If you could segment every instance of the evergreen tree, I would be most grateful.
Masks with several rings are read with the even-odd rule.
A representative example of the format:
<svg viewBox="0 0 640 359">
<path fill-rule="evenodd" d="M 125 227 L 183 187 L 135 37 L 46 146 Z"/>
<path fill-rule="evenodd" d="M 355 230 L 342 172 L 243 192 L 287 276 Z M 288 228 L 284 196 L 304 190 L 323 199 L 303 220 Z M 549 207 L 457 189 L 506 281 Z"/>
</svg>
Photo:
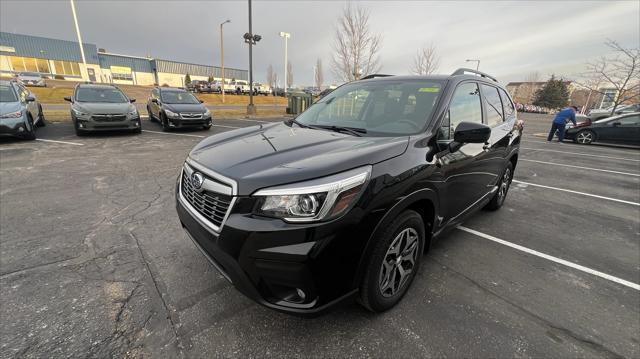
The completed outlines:
<svg viewBox="0 0 640 359">
<path fill-rule="evenodd" d="M 190 75 L 187 73 L 185 77 L 185 86 L 189 84 L 191 81 Z"/>
<path fill-rule="evenodd" d="M 208 82 L 210 83 L 214 82 L 214 78 L 213 76 L 209 76 L 208 78 Z"/>
<path fill-rule="evenodd" d="M 561 79 L 556 79 L 554 75 L 552 75 L 545 85 L 535 93 L 535 97 L 533 103 L 535 105 L 553 109 L 557 108 L 561 108 L 567 105 L 569 101 L 569 92 L 566 83 Z"/>
</svg>

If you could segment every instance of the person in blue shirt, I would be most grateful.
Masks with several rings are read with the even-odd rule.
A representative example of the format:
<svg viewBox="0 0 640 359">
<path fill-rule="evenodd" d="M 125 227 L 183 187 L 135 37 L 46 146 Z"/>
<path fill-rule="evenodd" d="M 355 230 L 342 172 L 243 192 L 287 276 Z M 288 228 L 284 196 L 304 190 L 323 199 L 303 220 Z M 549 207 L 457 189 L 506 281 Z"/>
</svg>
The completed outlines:
<svg viewBox="0 0 640 359">
<path fill-rule="evenodd" d="M 570 121 L 576 126 L 576 113 L 578 109 L 576 106 L 572 106 L 563 109 L 557 113 L 553 121 L 551 129 L 548 136 L 547 141 L 551 141 L 554 136 L 556 131 L 558 131 L 558 142 L 562 143 L 564 139 L 565 133 L 566 124 Z"/>
</svg>

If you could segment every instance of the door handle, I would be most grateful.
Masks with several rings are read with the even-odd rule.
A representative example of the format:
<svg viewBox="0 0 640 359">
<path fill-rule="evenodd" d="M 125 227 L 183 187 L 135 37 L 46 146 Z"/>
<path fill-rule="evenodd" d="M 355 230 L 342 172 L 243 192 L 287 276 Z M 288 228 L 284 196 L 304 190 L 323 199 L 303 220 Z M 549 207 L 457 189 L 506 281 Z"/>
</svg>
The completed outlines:
<svg viewBox="0 0 640 359">
<path fill-rule="evenodd" d="M 491 146 L 489 143 L 485 143 L 483 146 L 483 150 L 486 151 L 490 150 Z"/>
</svg>

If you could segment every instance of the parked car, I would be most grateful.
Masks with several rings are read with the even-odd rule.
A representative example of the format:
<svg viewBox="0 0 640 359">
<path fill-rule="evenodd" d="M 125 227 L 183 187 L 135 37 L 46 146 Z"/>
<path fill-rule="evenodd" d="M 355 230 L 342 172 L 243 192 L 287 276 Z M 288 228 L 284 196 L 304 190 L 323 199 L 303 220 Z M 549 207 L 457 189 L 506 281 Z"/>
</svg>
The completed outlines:
<svg viewBox="0 0 640 359">
<path fill-rule="evenodd" d="M 163 87 L 155 87 L 151 92 L 150 96 L 147 103 L 147 110 L 150 121 L 159 122 L 162 126 L 163 131 L 168 131 L 175 128 L 192 127 L 198 127 L 207 130 L 212 126 L 212 113 L 192 94 L 183 89 Z"/>
<path fill-rule="evenodd" d="M 44 78 L 41 74 L 33 72 L 22 72 L 17 74 L 16 79 L 22 83 L 26 86 L 46 87 L 46 82 Z"/>
<path fill-rule="evenodd" d="M 198 93 L 211 93 L 215 91 L 215 87 L 211 87 L 213 86 L 209 83 L 210 82 L 197 80 L 192 80 L 186 87 L 188 91 Z"/>
<path fill-rule="evenodd" d="M 330 88 L 326 88 L 325 90 L 321 91 L 318 95 L 319 99 L 320 99 L 331 93 L 334 89 Z"/>
<path fill-rule="evenodd" d="M 32 93 L 23 85 L 15 81 L 0 81 L 0 135 L 17 137 L 33 141 L 36 137 L 36 127 L 41 127 L 45 126 L 45 118 L 40 104 Z"/>
<path fill-rule="evenodd" d="M 497 210 L 503 205 L 517 164 L 521 132 L 517 122 L 514 104 L 502 85 L 489 76 L 472 70 L 461 69 L 449 76 L 394 76 L 359 80 L 341 86 L 294 119 L 235 130 L 208 137 L 193 148 L 183 166 L 176 191 L 177 212 L 183 228 L 212 264 L 243 294 L 270 308 L 294 314 L 316 314 L 344 300 L 355 297 L 369 310 L 379 312 L 393 307 L 406 293 L 418 270 L 423 253 L 442 232 L 455 227 L 479 208 Z"/>
<path fill-rule="evenodd" d="M 269 85 L 260 83 L 254 83 L 254 87 L 253 85 L 255 95 L 261 95 L 268 96 L 270 93 L 271 95 L 271 88 Z"/>
<path fill-rule="evenodd" d="M 235 80 L 230 83 L 233 87 L 235 93 L 239 95 L 240 94 L 248 94 L 250 91 L 248 82 L 243 80 Z"/>
<path fill-rule="evenodd" d="M 588 117 L 594 122 L 602 119 L 617 115 L 629 113 L 640 112 L 640 104 L 635 104 L 631 105 L 621 105 L 617 107 L 613 115 L 611 113 L 614 107 L 610 107 L 605 109 L 596 109 L 592 110 L 588 113 Z"/>
<path fill-rule="evenodd" d="M 73 96 L 63 98 L 71 104 L 71 116 L 77 136 L 82 136 L 91 132 L 95 132 L 117 130 L 129 130 L 135 133 L 141 133 L 141 125 L 139 113 L 134 105 L 135 99 L 129 99 L 118 87 L 111 85 L 79 84 L 75 86 Z"/>
<path fill-rule="evenodd" d="M 640 112 L 634 112 L 636 113 L 624 114 L 595 121 L 586 126 L 578 126 L 567 129 L 565 138 L 580 144 L 590 144 L 596 142 L 637 145 L 640 145 Z"/>
<path fill-rule="evenodd" d="M 229 80 L 225 80 L 225 86 L 224 84 L 225 93 L 235 93 L 236 88 L 235 87 L 235 86 L 231 84 Z M 222 91 L 222 82 L 221 80 L 217 80 L 211 85 L 214 90 L 214 92 L 219 93 L 223 92 Z"/>
</svg>

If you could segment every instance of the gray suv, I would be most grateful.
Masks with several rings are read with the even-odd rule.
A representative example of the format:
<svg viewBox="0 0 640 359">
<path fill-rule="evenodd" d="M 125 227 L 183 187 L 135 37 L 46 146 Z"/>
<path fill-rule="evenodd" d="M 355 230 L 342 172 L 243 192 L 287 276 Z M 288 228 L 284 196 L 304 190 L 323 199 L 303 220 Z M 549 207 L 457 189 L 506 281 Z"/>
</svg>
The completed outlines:
<svg viewBox="0 0 640 359">
<path fill-rule="evenodd" d="M 37 101 L 34 95 L 26 88 L 21 84 L 14 81 L 0 81 L 0 136 L 13 136 L 25 139 L 32 140 L 36 139 L 35 128 L 45 126 L 45 120 L 41 105 Z"/>
<path fill-rule="evenodd" d="M 67 101 L 71 102 L 71 116 L 75 129 L 77 135 L 80 136 L 90 132 L 114 130 L 129 130 L 135 133 L 141 133 L 141 128 L 140 115 L 133 103 L 136 99 L 130 99 L 117 87 L 110 85 L 79 84 L 75 88 L 73 96 L 63 98 Z"/>
</svg>

